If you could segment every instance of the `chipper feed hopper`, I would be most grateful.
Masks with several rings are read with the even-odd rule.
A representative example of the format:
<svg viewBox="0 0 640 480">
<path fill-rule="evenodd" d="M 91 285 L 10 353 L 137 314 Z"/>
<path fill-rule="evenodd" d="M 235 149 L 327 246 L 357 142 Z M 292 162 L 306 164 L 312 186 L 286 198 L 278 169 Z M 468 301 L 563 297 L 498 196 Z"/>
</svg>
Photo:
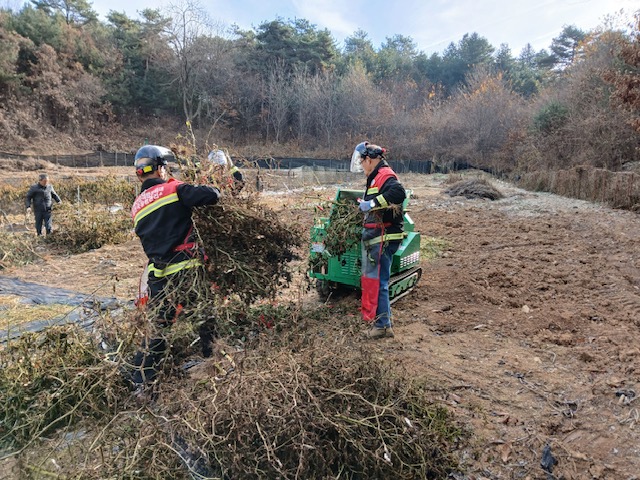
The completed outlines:
<svg viewBox="0 0 640 480">
<path fill-rule="evenodd" d="M 363 197 L 364 191 L 339 189 L 326 217 L 318 217 L 311 231 L 311 249 L 308 275 L 316 280 L 316 286 L 320 295 L 325 298 L 335 291 L 342 289 L 360 289 L 361 266 L 361 250 L 360 239 L 362 216 L 357 214 L 357 199 Z M 389 286 L 391 303 L 408 294 L 419 281 L 422 271 L 420 264 L 420 233 L 414 230 L 414 224 L 406 210 L 412 192 L 408 190 L 404 205 L 404 228 L 405 236 L 398 250 L 393 256 Z M 347 228 L 338 229 L 334 228 L 340 218 L 344 218 L 345 213 L 353 217 L 353 223 Z"/>
</svg>

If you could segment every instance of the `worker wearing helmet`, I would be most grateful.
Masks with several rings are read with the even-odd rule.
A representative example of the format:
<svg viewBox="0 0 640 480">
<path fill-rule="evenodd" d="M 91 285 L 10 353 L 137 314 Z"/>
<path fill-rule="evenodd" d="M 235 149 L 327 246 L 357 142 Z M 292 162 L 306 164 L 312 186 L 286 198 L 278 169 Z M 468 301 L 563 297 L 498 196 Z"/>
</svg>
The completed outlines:
<svg viewBox="0 0 640 480">
<path fill-rule="evenodd" d="M 168 299 L 167 285 L 178 285 L 180 277 L 188 270 L 202 266 L 204 254 L 195 242 L 193 236 L 192 207 L 216 204 L 221 196 L 217 188 L 206 185 L 192 185 L 168 178 L 167 159 L 173 156 L 169 149 L 154 145 L 145 145 L 136 152 L 134 163 L 137 176 L 142 183 L 141 192 L 134 202 L 131 213 L 136 234 L 140 239 L 144 252 L 148 258 L 147 277 L 149 307 L 157 314 L 157 322 L 160 327 L 166 327 L 175 321 L 179 308 L 176 304 Z M 166 345 L 164 338 L 155 338 L 144 344 L 143 351 L 138 352 L 134 359 L 135 370 L 133 376 L 134 384 L 142 385 L 155 377 L 157 364 L 165 353 Z M 210 338 L 204 338 L 201 331 L 201 341 L 208 342 Z M 145 297 L 141 295 L 140 299 L 145 303 Z"/>
<path fill-rule="evenodd" d="M 232 195 L 238 194 L 244 187 L 245 183 L 244 176 L 237 166 L 235 166 L 228 153 L 220 149 L 215 149 L 209 152 L 208 158 L 212 163 L 215 166 L 228 175 L 232 183 L 231 188 Z"/>
<path fill-rule="evenodd" d="M 362 292 L 361 309 L 364 320 L 373 324 L 367 332 L 367 337 L 375 339 L 394 336 L 392 326 L 389 293 L 389 282 L 392 259 L 404 236 L 403 229 L 404 224 L 402 206 L 406 196 L 406 191 L 385 159 L 386 149 L 368 142 L 362 142 L 356 146 L 352 156 L 351 168 L 352 172 L 364 172 L 367 178 L 364 197 L 358 200 L 360 210 L 365 213 L 362 237 L 362 265 L 361 288 Z"/>
</svg>

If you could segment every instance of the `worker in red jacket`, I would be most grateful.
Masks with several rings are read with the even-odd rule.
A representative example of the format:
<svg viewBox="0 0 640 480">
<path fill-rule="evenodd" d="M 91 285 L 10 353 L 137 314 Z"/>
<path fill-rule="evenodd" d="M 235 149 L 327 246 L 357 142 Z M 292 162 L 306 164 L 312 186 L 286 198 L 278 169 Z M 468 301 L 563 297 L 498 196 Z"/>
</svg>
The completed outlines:
<svg viewBox="0 0 640 480">
<path fill-rule="evenodd" d="M 362 266 L 361 287 L 362 292 L 361 309 L 364 320 L 372 324 L 367 333 L 367 337 L 375 339 L 395 336 L 392 327 L 389 293 L 389 282 L 392 258 L 404 238 L 404 223 L 402 206 L 406 196 L 405 189 L 385 159 L 386 149 L 365 141 L 356 146 L 352 156 L 351 170 L 355 172 L 364 172 L 367 178 L 364 198 L 358 199 L 360 211 L 365 212 L 361 246 L 362 257 L 361 262 Z"/>
<path fill-rule="evenodd" d="M 148 288 L 148 308 L 155 314 L 158 327 L 168 327 L 175 321 L 179 308 L 175 301 L 168 298 L 169 294 L 174 297 L 172 289 L 180 287 L 180 279 L 188 270 L 203 267 L 204 254 L 193 239 L 192 207 L 216 204 L 220 197 L 219 189 L 206 185 L 192 185 L 168 178 L 167 159 L 173 156 L 169 149 L 154 145 L 145 145 L 137 151 L 134 161 L 137 177 L 142 183 L 141 192 L 134 202 L 131 213 L 136 235 L 140 238 L 143 249 L 148 259 L 146 284 Z M 133 381 L 137 385 L 142 385 L 155 378 L 157 364 L 165 354 L 166 344 L 164 338 L 158 337 L 143 343 L 143 349 L 135 355 Z M 203 344 L 203 353 L 207 354 L 207 345 L 211 339 L 211 332 L 200 331 Z M 186 303 L 189 298 L 181 298 L 179 302 Z"/>
</svg>

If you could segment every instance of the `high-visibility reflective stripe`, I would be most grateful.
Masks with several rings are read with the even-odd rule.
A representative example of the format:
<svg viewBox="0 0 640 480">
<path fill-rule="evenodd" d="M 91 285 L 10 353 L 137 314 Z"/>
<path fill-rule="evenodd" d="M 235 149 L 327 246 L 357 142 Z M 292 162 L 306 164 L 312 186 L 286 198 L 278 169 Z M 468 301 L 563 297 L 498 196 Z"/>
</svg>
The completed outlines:
<svg viewBox="0 0 640 480">
<path fill-rule="evenodd" d="M 402 232 L 400 233 L 396 233 L 386 234 L 382 236 L 376 237 L 372 239 L 364 241 L 364 245 L 367 246 L 375 245 L 385 241 L 402 240 L 406 235 L 406 233 Z"/>
<path fill-rule="evenodd" d="M 239 170 L 238 167 L 234 166 L 229 170 L 230 175 L 231 174 L 232 174 L 238 171 Z"/>
<path fill-rule="evenodd" d="M 144 207 L 138 211 L 134 218 L 134 227 L 136 227 L 139 221 L 151 213 L 168 204 L 177 202 L 179 201 L 177 193 L 173 193 L 159 199 Z"/>
<path fill-rule="evenodd" d="M 156 278 L 159 278 L 174 274 L 181 270 L 195 267 L 203 265 L 199 259 L 190 259 L 184 261 L 169 265 L 163 269 L 156 268 L 152 262 L 148 267 L 149 273 L 153 273 Z"/>
<path fill-rule="evenodd" d="M 388 203 L 384 197 L 383 195 L 379 195 L 375 198 L 379 204 L 381 208 L 386 208 L 388 207 Z"/>
<path fill-rule="evenodd" d="M 367 190 L 366 195 L 367 196 L 377 194 L 379 193 L 379 191 L 378 187 L 371 187 Z"/>
</svg>

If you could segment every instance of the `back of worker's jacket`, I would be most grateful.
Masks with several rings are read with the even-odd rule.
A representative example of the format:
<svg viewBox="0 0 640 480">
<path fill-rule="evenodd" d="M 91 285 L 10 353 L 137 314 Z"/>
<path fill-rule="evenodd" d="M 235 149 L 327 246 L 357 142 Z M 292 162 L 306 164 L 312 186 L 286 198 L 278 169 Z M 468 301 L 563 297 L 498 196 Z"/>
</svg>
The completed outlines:
<svg viewBox="0 0 640 480">
<path fill-rule="evenodd" d="M 191 215 L 193 207 L 214 204 L 218 201 L 221 193 L 214 187 L 203 185 L 192 185 L 180 182 L 172 179 L 166 182 L 158 178 L 152 178 L 144 181 L 142 185 L 142 191 L 136 199 L 132 208 L 132 215 L 135 231 L 141 241 L 144 250 L 150 262 L 161 268 L 165 265 L 181 261 L 188 257 L 191 253 L 187 247 L 193 242 L 191 237 L 193 226 Z"/>
</svg>

